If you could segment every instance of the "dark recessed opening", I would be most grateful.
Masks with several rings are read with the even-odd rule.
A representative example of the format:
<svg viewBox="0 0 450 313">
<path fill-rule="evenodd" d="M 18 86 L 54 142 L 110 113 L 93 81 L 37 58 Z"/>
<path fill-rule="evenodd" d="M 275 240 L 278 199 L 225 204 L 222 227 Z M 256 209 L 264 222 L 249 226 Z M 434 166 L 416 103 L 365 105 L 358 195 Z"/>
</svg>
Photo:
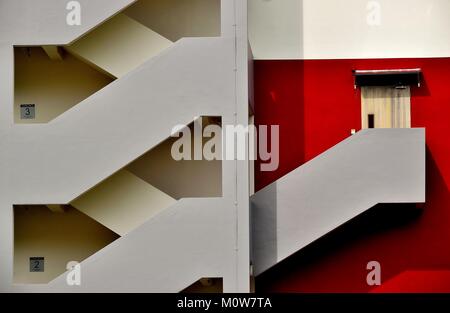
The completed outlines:
<svg viewBox="0 0 450 313">
<path fill-rule="evenodd" d="M 368 114 L 368 127 L 369 129 L 374 128 L 375 128 L 375 118 L 374 114 Z"/>
</svg>

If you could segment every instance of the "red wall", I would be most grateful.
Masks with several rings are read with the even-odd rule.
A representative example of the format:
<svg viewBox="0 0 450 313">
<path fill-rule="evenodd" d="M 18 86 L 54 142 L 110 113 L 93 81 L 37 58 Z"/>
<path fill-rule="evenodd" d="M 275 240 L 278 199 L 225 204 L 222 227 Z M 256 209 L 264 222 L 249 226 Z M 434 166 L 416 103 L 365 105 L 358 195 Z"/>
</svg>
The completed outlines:
<svg viewBox="0 0 450 313">
<path fill-rule="evenodd" d="M 450 269 L 450 58 L 427 59 L 336 60 L 255 61 L 255 121 L 257 125 L 280 124 L 280 168 L 275 172 L 256 172 L 256 183 L 258 190 L 331 147 L 350 135 L 351 128 L 359 130 L 361 126 L 360 107 L 360 92 L 353 87 L 352 69 L 422 68 L 424 76 L 423 87 L 412 89 L 412 127 L 425 127 L 427 144 L 427 202 L 421 215 L 410 223 L 365 236 L 363 240 L 349 240 L 337 249 L 333 249 L 306 265 L 290 260 L 281 263 L 257 279 L 257 288 L 261 291 L 317 292 L 365 292 L 371 289 L 366 283 L 366 263 L 372 260 L 380 261 L 382 268 L 382 280 L 386 281 L 407 270 L 423 270 L 432 271 Z M 450 292 L 450 280 L 444 289 Z"/>
<path fill-rule="evenodd" d="M 280 138 L 282 138 L 279 149 L 280 157 L 278 171 L 270 173 L 255 172 L 255 183 L 258 190 L 265 186 L 299 166 L 304 162 L 304 114 L 303 97 L 304 93 L 303 88 L 303 63 L 299 61 L 266 61 L 262 62 L 256 62 L 254 70 L 255 82 L 255 125 L 280 125 Z"/>
</svg>

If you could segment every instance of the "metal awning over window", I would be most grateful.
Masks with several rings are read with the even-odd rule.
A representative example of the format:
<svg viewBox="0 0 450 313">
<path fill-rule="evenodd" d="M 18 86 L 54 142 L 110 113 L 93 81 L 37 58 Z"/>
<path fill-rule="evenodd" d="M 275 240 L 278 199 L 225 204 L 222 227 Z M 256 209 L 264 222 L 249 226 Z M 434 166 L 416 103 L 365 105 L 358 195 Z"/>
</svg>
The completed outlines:
<svg viewBox="0 0 450 313">
<path fill-rule="evenodd" d="M 355 70 L 353 71 L 355 79 L 355 86 L 359 87 L 366 86 L 391 86 L 395 87 L 402 86 L 420 86 L 421 82 L 422 71 L 419 67 L 415 69 L 404 69 L 372 70 Z"/>
</svg>

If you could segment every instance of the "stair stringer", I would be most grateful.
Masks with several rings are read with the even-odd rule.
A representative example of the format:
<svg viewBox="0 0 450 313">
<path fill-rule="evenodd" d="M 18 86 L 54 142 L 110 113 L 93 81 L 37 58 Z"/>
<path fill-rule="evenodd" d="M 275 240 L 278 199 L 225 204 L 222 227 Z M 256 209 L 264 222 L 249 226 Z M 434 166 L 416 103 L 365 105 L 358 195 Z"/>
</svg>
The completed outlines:
<svg viewBox="0 0 450 313">
<path fill-rule="evenodd" d="M 235 261 L 234 256 L 229 252 L 234 249 L 236 234 L 231 226 L 235 218 L 232 203 L 218 199 L 182 199 L 170 207 L 162 211 L 139 227 L 112 243 L 87 259 L 81 262 L 81 286 L 69 286 L 66 281 L 67 273 L 63 274 L 46 285 L 17 285 L 12 287 L 12 292 L 172 292 L 180 292 L 195 281 L 203 277 L 224 277 L 224 291 L 235 289 L 233 282 L 236 274 L 232 270 Z"/>
<path fill-rule="evenodd" d="M 0 43 L 6 43 L 17 46 L 65 45 L 70 43 L 91 30 L 138 0 L 77 0 L 80 4 L 81 20 L 79 25 L 70 25 L 67 21 L 67 17 L 69 13 L 74 11 L 75 8 L 67 9 L 67 5 L 70 1 L 53 0 L 39 1 L 16 0 L 5 3 L 0 3 L 0 29 L 2 29 L 0 36 Z"/>
<path fill-rule="evenodd" d="M 8 147 L 4 160 L 8 160 L 6 171 L 10 186 L 8 196 L 14 204 L 33 203 L 69 203 L 74 199 L 130 163 L 170 136 L 175 125 L 188 125 L 198 116 L 222 116 L 223 121 L 231 122 L 234 110 L 234 90 L 235 86 L 234 57 L 228 50 L 232 49 L 234 40 L 230 38 L 196 38 L 180 40 L 160 54 L 80 103 L 45 125 L 28 125 L 24 127 L 13 127 L 8 134 Z M 27 171 L 26 177 L 16 175 L 24 164 L 33 164 Z M 24 188 L 31 192 L 23 193 Z"/>
<path fill-rule="evenodd" d="M 425 203 L 425 129 L 371 129 L 361 131 L 347 139 L 258 192 L 251 199 L 253 223 L 252 238 L 252 253 L 255 276 L 260 274 L 284 259 L 348 221 L 379 203 Z"/>
</svg>

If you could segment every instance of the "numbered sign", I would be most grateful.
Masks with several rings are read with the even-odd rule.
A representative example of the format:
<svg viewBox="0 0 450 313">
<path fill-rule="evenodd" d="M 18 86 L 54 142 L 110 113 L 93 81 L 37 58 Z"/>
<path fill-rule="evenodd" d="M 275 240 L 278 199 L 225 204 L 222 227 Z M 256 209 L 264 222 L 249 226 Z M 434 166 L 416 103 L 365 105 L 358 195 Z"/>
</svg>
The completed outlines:
<svg viewBox="0 0 450 313">
<path fill-rule="evenodd" d="M 30 257 L 30 272 L 44 272 L 44 257 Z"/>
<path fill-rule="evenodd" d="M 20 107 L 20 118 L 23 119 L 35 119 L 35 104 L 21 104 Z"/>
</svg>

